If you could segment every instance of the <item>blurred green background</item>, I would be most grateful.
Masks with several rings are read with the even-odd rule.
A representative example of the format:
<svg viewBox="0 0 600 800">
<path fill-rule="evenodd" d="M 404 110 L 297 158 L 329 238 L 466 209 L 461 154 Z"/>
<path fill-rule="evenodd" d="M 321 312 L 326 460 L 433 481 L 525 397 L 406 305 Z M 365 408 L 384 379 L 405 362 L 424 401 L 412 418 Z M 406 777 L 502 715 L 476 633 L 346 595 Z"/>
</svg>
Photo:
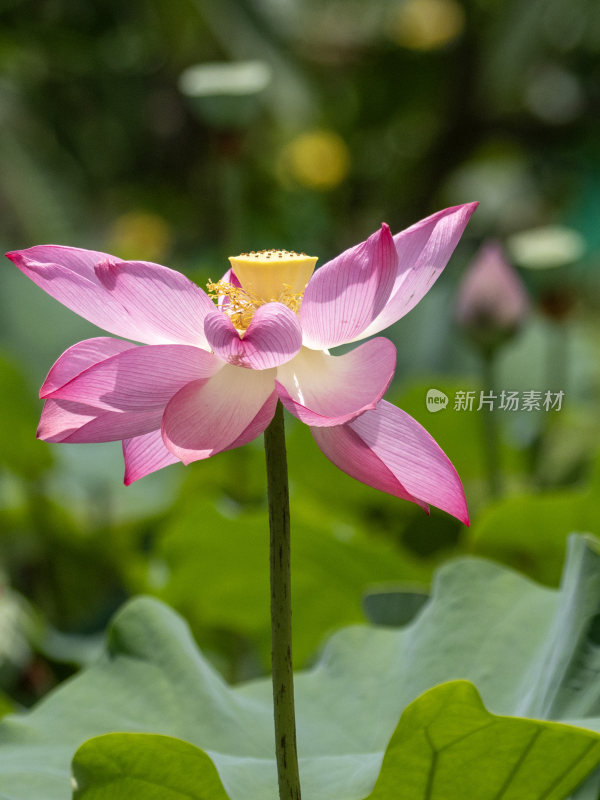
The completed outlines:
<svg viewBox="0 0 600 800">
<path fill-rule="evenodd" d="M 551 586 L 557 583 L 569 531 L 600 533 L 599 347 L 600 339 L 600 6 L 593 0 L 264 0 L 90 0 L 1 0 L 0 5 L 0 245 L 7 251 L 48 242 L 95 248 L 126 258 L 151 259 L 183 271 L 202 285 L 226 271 L 227 256 L 254 248 L 283 247 L 318 255 L 321 264 L 388 221 L 394 233 L 442 207 L 477 200 L 481 203 L 445 273 L 421 304 L 388 333 L 398 347 L 398 371 L 389 397 L 427 427 L 448 454 L 463 478 L 472 514 L 470 530 L 435 509 L 431 515 L 350 480 L 321 456 L 306 428 L 288 421 L 293 524 L 295 658 L 298 666 L 309 663 L 329 630 L 364 618 L 363 595 L 384 585 L 413 584 L 426 591 L 434 567 L 456 553 L 474 552 L 500 560 Z M 6 707 L 31 703 L 94 656 L 107 618 L 128 596 L 140 592 L 156 594 L 184 613 L 201 645 L 230 680 L 239 680 L 268 670 L 267 526 L 262 441 L 187 468 L 177 465 L 124 488 L 120 445 L 49 446 L 35 440 L 38 388 L 52 362 L 71 344 L 98 331 L 42 293 L 6 260 L 0 280 L 0 682 Z M 530 295 L 530 312 L 488 363 L 456 322 L 455 307 L 461 278 L 482 241 L 499 240 Z M 455 392 L 487 389 L 565 392 L 561 410 L 552 411 L 455 411 Z M 424 403 L 428 388 L 441 389 L 451 398 L 447 408 L 433 415 Z M 490 480 L 490 438 L 497 443 L 491 454 L 498 483 Z"/>
</svg>

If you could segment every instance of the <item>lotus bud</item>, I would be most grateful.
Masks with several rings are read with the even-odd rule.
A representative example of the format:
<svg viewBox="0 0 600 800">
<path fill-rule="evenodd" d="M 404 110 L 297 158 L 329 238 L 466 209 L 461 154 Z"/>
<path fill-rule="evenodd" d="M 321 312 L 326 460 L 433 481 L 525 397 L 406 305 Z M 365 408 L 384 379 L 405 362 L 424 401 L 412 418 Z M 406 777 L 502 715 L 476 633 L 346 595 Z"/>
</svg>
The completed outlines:
<svg viewBox="0 0 600 800">
<path fill-rule="evenodd" d="M 476 344 L 485 351 L 490 352 L 516 334 L 527 316 L 530 304 L 526 288 L 515 269 L 509 264 L 499 243 L 491 241 L 483 245 L 468 268 L 459 287 L 456 305 L 456 318 L 459 324 Z"/>
</svg>

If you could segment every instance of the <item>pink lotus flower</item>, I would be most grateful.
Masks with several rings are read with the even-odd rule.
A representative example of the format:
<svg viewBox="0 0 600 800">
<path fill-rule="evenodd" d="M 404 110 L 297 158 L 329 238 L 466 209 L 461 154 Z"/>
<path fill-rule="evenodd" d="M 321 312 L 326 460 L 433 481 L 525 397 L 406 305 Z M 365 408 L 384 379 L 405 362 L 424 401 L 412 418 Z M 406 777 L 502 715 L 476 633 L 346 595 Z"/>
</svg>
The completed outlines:
<svg viewBox="0 0 600 800">
<path fill-rule="evenodd" d="M 53 245 L 39 246 L 7 254 L 20 270 L 54 298 L 99 327 L 121 338 L 97 337 L 73 345 L 54 363 L 39 393 L 45 401 L 38 437 L 51 442 L 85 443 L 122 440 L 127 484 L 179 460 L 186 464 L 247 443 L 262 433 L 271 421 L 278 398 L 293 415 L 310 426 L 317 445 L 336 466 L 359 481 L 426 508 L 429 502 L 468 523 L 468 517 L 462 484 L 450 461 L 424 428 L 404 412 L 382 399 L 394 375 L 396 347 L 387 338 L 373 338 L 341 356 L 330 355 L 329 348 L 371 337 L 403 316 L 421 299 L 443 270 L 477 204 L 473 203 L 440 211 L 393 237 L 386 224 L 364 242 L 345 251 L 312 274 L 317 259 L 280 251 L 239 256 L 221 282 L 208 286 L 219 298 L 216 306 L 207 293 L 178 272 L 153 263 L 120 260 L 101 252 Z"/>
</svg>

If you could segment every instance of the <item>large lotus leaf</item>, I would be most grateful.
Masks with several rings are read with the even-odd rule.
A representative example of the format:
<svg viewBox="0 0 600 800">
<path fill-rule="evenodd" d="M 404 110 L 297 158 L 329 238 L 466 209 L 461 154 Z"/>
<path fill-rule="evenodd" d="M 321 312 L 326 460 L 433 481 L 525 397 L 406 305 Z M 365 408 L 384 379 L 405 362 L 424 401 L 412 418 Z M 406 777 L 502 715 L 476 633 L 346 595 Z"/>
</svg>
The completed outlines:
<svg viewBox="0 0 600 800">
<path fill-rule="evenodd" d="M 564 798 L 600 762 L 600 735 L 588 730 L 547 722 L 495 716 L 486 711 L 474 686 L 466 681 L 444 683 L 426 692 L 406 708 L 388 746 L 376 785 L 366 800 L 458 800 L 467 797 L 471 800 L 532 800 Z M 176 800 L 182 796 L 191 800 L 226 800 L 227 796 L 213 763 L 204 751 L 178 739 L 156 735 L 119 733 L 96 737 L 84 743 L 74 757 L 75 800 L 127 800 L 134 795 L 139 800 Z M 328 786 L 328 774 L 324 769 L 321 796 L 333 798 Z"/>
<path fill-rule="evenodd" d="M 462 559 L 441 569 L 435 582 L 431 599 L 410 625 L 400 629 L 353 626 L 332 636 L 315 667 L 296 675 L 299 749 L 305 797 L 315 800 L 362 800 L 374 788 L 385 750 L 404 709 L 426 690 L 445 680 L 466 679 L 477 685 L 487 709 L 496 714 L 571 722 L 600 732 L 600 687 L 597 677 L 600 655 L 600 556 L 592 540 L 574 536 L 560 591 L 541 587 L 503 567 L 477 559 Z M 198 652 L 183 621 L 155 599 L 141 598 L 127 605 L 116 617 L 109 632 L 104 659 L 53 693 L 30 714 L 10 717 L 0 724 L 0 788 L 2 800 L 68 800 L 70 789 L 69 765 L 76 750 L 87 738 L 110 732 L 153 733 L 179 738 L 208 751 L 230 796 L 236 800 L 272 800 L 276 797 L 270 681 L 264 679 L 230 689 Z M 600 776 L 594 776 L 581 791 L 598 792 Z"/>
</svg>

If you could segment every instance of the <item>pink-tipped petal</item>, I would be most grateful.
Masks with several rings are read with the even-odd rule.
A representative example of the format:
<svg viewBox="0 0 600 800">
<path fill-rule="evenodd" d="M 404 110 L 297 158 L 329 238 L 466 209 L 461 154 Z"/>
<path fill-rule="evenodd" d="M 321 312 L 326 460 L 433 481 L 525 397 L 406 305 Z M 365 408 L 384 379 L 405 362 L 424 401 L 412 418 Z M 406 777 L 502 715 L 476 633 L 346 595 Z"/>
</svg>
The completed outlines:
<svg viewBox="0 0 600 800">
<path fill-rule="evenodd" d="M 125 465 L 124 484 L 128 485 L 149 474 L 179 461 L 165 446 L 159 429 L 143 435 L 124 440 L 122 444 Z"/>
<path fill-rule="evenodd" d="M 94 266 L 104 259 L 111 258 L 108 254 L 100 251 L 57 245 L 39 245 L 24 250 L 9 252 L 5 254 L 20 269 L 26 274 L 32 265 L 60 265 L 69 271 L 94 283 L 98 282 L 94 273 Z"/>
<path fill-rule="evenodd" d="M 179 272 L 151 262 L 133 261 L 122 261 L 108 258 L 95 265 L 95 273 L 98 280 L 110 295 L 144 331 L 144 342 L 153 344 L 166 343 L 188 344 L 207 348 L 203 325 L 205 316 L 214 311 L 215 305 L 203 290 Z"/>
<path fill-rule="evenodd" d="M 36 436 L 44 441 L 66 443 L 95 443 L 121 440 L 127 438 L 141 435 L 157 429 L 161 424 L 162 409 L 151 409 L 144 411 L 108 411 L 85 404 L 67 400 L 56 400 L 50 399 L 45 402 Z"/>
<path fill-rule="evenodd" d="M 135 298 L 135 291 L 120 290 L 119 281 L 110 281 L 111 268 L 101 265 L 125 263 L 103 252 L 52 245 L 44 245 L 5 254 L 22 272 L 41 288 L 68 308 L 104 330 L 121 337 L 151 344 L 172 341 L 192 342 L 200 346 L 204 345 L 203 318 L 214 306 L 204 292 L 178 273 L 158 265 L 146 265 L 147 269 L 138 269 L 140 295 L 143 299 Z M 161 312 L 160 307 L 163 302 L 170 308 L 168 312 Z M 191 315 L 197 310 L 201 317 L 194 322 Z M 181 299 L 181 307 L 176 307 L 176 298 Z M 169 312 L 174 312 L 174 318 L 169 317 Z M 176 338 L 180 332 L 184 339 Z"/>
<path fill-rule="evenodd" d="M 291 309 L 280 303 L 268 303 L 257 309 L 247 330 L 241 338 L 227 314 L 219 311 L 214 311 L 205 318 L 205 333 L 210 348 L 222 359 L 235 366 L 258 370 L 268 369 L 284 363 L 294 357 L 302 347 L 302 333 L 297 316 Z"/>
<path fill-rule="evenodd" d="M 50 245 L 46 245 L 6 254 L 24 274 L 55 299 L 77 314 L 112 334 L 137 341 L 145 341 L 146 328 L 135 321 L 117 300 L 111 296 L 98 280 L 94 271 L 94 265 L 110 256 L 100 252 Z"/>
<path fill-rule="evenodd" d="M 223 366 L 223 362 L 211 354 L 199 348 L 186 345 L 149 345 L 134 347 L 111 357 L 89 368 L 49 395 L 54 399 L 69 400 L 109 411 L 124 411 L 141 412 L 151 409 L 164 408 L 166 404 L 185 384 L 199 379 L 206 380 Z"/>
<path fill-rule="evenodd" d="M 284 406 L 301 421 L 311 426 L 338 426 L 353 419 L 369 409 L 374 409 L 386 391 L 393 377 L 396 361 L 396 347 L 386 338 L 378 338 L 370 341 L 343 355 L 332 356 L 324 352 L 303 348 L 295 358 L 278 369 L 276 385 L 279 396 Z"/>
<path fill-rule="evenodd" d="M 362 333 L 357 339 L 375 334 L 385 329 L 409 312 L 430 289 L 442 272 L 449 260 L 478 204 L 476 202 L 445 209 L 432 215 L 394 236 L 394 242 L 398 256 L 398 271 L 389 300 L 381 312 Z"/>
<path fill-rule="evenodd" d="M 312 433 L 319 447 L 330 460 L 343 471 L 362 482 L 386 492 L 415 502 L 424 507 L 431 504 L 453 515 L 466 524 L 470 523 L 462 484 L 451 462 L 427 431 L 409 415 L 385 401 L 380 401 L 376 409 L 365 413 L 346 425 L 334 428 L 313 428 Z"/>
<path fill-rule="evenodd" d="M 105 337 L 97 337 L 77 343 L 66 350 L 58 359 L 51 368 L 40 390 L 40 397 L 45 397 L 61 387 L 85 370 L 97 363 L 126 350 L 136 347 L 133 343 L 122 340 Z"/>
<path fill-rule="evenodd" d="M 243 435 L 274 391 L 274 370 L 247 370 L 227 364 L 209 380 L 192 382 L 183 387 L 168 404 L 163 417 L 162 430 L 163 440 L 170 451 L 186 464 L 208 457 L 227 448 Z"/>
<path fill-rule="evenodd" d="M 380 313 L 390 297 L 397 271 L 397 254 L 389 227 L 385 224 L 364 242 L 347 250 L 317 270 L 307 285 L 300 312 L 300 316 L 305 345 L 314 349 L 326 349 L 358 338 Z"/>
</svg>

